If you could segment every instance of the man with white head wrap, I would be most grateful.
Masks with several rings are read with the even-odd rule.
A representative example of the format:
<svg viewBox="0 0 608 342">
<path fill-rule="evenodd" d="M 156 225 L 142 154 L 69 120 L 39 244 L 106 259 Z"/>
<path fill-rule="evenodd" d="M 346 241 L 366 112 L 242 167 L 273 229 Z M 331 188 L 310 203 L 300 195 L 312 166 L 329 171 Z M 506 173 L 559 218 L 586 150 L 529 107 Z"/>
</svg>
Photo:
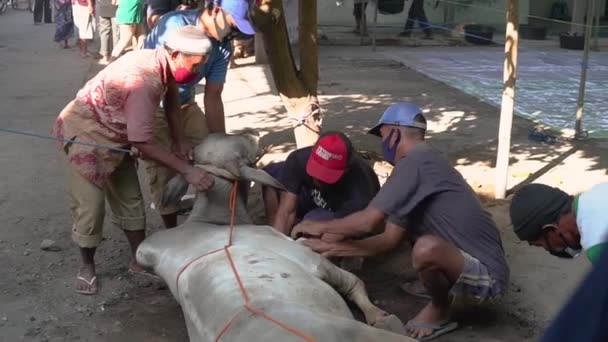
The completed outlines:
<svg viewBox="0 0 608 342">
<path fill-rule="evenodd" d="M 112 211 L 112 221 L 125 232 L 133 254 L 145 236 L 145 223 L 143 199 L 139 185 L 134 157 L 114 149 L 129 149 L 133 146 L 146 158 L 156 161 L 181 174 L 200 191 L 205 191 L 213 185 L 213 179 L 203 171 L 190 165 L 185 155 L 187 151 L 182 148 L 184 139 L 178 123 L 181 118 L 176 82 L 197 73 L 200 66 L 206 59 L 211 45 L 204 32 L 193 26 L 187 26 L 174 31 L 168 38 L 164 46 L 153 50 L 139 50 L 124 56 L 101 71 L 80 89 L 76 97 L 61 112 L 53 127 L 53 135 L 61 142 L 60 147 L 66 161 L 71 212 L 73 217 L 72 238 L 80 248 L 81 264 L 77 277 L 76 292 L 84 294 L 96 294 L 98 289 L 94 260 L 96 248 L 101 242 L 106 199 Z M 170 151 L 154 142 L 153 135 L 155 113 L 160 99 L 164 100 L 167 119 L 171 124 L 176 150 Z M 135 273 L 145 273 L 134 257 L 128 271 Z"/>
</svg>

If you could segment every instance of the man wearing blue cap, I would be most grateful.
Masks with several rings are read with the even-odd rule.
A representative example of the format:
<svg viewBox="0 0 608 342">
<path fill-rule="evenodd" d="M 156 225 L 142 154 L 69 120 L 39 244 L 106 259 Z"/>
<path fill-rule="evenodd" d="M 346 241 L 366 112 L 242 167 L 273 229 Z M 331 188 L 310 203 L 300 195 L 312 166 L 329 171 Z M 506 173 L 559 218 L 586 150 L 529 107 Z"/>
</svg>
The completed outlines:
<svg viewBox="0 0 608 342">
<path fill-rule="evenodd" d="M 179 88 L 180 100 L 182 108 L 182 116 L 183 129 L 191 144 L 195 145 L 201 142 L 208 133 L 219 132 L 225 132 L 224 108 L 221 97 L 232 52 L 231 41 L 234 37 L 241 35 L 251 35 L 256 34 L 249 18 L 249 0 L 206 0 L 203 9 L 175 11 L 164 14 L 158 21 L 145 40 L 144 47 L 148 49 L 156 48 L 163 45 L 168 34 L 180 27 L 188 25 L 194 25 L 203 29 L 212 42 L 212 50 L 206 63 L 199 69 L 199 73 L 181 80 Z M 161 206 L 160 198 L 165 185 L 175 175 L 172 171 L 157 163 L 145 163 L 147 178 L 149 183 L 153 202 L 160 213 L 167 228 L 176 227 L 178 207 L 174 205 Z M 158 142 L 167 147 L 172 145 L 169 126 L 161 111 L 159 111 L 156 120 L 155 135 Z M 204 102 L 205 114 L 195 101 L 195 87 L 203 78 L 205 79 Z"/>
<path fill-rule="evenodd" d="M 304 242 L 314 250 L 326 256 L 367 256 L 383 253 L 399 246 L 401 241 L 406 237 L 413 243 L 412 252 L 413 265 L 421 282 L 406 283 L 402 289 L 413 295 L 430 298 L 430 302 L 406 325 L 408 335 L 421 340 L 429 340 L 456 329 L 459 325 L 451 320 L 450 308 L 454 304 L 491 304 L 503 294 L 508 284 L 509 272 L 498 230 L 490 214 L 483 209 L 476 195 L 457 170 L 453 168 L 444 156 L 425 142 L 426 121 L 419 106 L 409 103 L 396 103 L 387 109 L 376 126 L 369 133 L 381 137 L 384 159 L 395 166 L 391 175 L 367 208 L 341 219 L 321 222 L 303 222 L 292 230 L 292 237 L 305 236 L 312 238 Z M 385 229 L 383 233 L 365 239 L 336 242 L 322 241 L 324 234 L 339 234 L 349 238 L 364 236 L 384 221 Z"/>
</svg>

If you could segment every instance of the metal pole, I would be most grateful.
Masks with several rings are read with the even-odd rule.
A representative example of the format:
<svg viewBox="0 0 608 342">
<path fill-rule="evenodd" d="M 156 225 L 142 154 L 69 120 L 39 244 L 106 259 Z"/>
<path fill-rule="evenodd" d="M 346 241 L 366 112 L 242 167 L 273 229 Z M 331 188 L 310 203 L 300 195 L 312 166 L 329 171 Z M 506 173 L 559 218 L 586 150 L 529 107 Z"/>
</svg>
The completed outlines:
<svg viewBox="0 0 608 342">
<path fill-rule="evenodd" d="M 498 146 L 496 166 L 495 199 L 504 199 L 506 195 L 509 161 L 511 135 L 515 95 L 515 90 L 517 70 L 518 48 L 519 8 L 519 0 L 507 0 L 507 17 L 506 30 L 505 53 L 503 76 L 503 89 L 498 137 Z"/>
<path fill-rule="evenodd" d="M 592 32 L 593 20 L 596 0 L 587 0 L 587 14 L 584 38 L 584 46 L 583 59 L 581 65 L 581 74 L 579 86 L 579 94 L 577 104 L 575 132 L 575 137 L 581 137 L 583 132 L 582 125 L 582 121 L 585 97 L 585 88 L 587 76 L 589 54 L 590 40 Z"/>
<path fill-rule="evenodd" d="M 373 20 L 373 24 L 372 41 L 372 51 L 376 52 L 376 41 L 377 27 L 378 7 L 378 0 L 377 0 L 373 2 L 375 4 Z"/>
</svg>

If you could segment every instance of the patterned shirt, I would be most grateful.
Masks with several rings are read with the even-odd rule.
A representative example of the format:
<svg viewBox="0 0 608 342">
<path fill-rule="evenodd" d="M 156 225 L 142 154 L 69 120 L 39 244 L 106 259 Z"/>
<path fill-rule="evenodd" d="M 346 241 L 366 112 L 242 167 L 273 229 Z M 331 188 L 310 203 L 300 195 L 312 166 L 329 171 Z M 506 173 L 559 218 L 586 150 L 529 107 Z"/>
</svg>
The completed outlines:
<svg viewBox="0 0 608 342">
<path fill-rule="evenodd" d="M 113 147 L 124 148 L 135 142 L 145 142 L 153 140 L 154 116 L 160 101 L 167 89 L 169 69 L 164 49 L 138 50 L 125 55 L 101 71 L 78 92 L 76 98 L 66 106 L 57 119 L 53 128 L 53 136 L 59 139 L 74 140 L 88 143 L 108 145 Z M 61 147 L 66 152 L 71 163 L 84 178 L 101 187 L 123 159 L 124 153 L 105 148 L 62 142 Z"/>
</svg>

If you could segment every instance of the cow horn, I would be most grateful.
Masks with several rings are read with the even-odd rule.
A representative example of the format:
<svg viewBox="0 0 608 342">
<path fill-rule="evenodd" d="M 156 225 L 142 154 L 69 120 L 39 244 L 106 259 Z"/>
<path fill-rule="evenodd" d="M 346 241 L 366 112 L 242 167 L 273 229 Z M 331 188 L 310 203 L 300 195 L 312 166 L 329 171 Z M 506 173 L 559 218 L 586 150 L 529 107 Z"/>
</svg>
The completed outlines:
<svg viewBox="0 0 608 342">
<path fill-rule="evenodd" d="M 264 185 L 271 186 L 281 190 L 285 190 L 284 186 L 278 181 L 266 172 L 260 169 L 253 168 L 248 166 L 241 166 L 239 170 L 241 175 L 240 175 L 242 179 L 250 180 L 251 181 L 258 182 Z"/>
<path fill-rule="evenodd" d="M 170 204 L 178 204 L 183 196 L 187 193 L 188 188 L 188 184 L 185 178 L 181 175 L 177 175 L 170 180 L 165 187 L 163 193 L 161 197 L 161 205 L 166 206 Z"/>
</svg>

